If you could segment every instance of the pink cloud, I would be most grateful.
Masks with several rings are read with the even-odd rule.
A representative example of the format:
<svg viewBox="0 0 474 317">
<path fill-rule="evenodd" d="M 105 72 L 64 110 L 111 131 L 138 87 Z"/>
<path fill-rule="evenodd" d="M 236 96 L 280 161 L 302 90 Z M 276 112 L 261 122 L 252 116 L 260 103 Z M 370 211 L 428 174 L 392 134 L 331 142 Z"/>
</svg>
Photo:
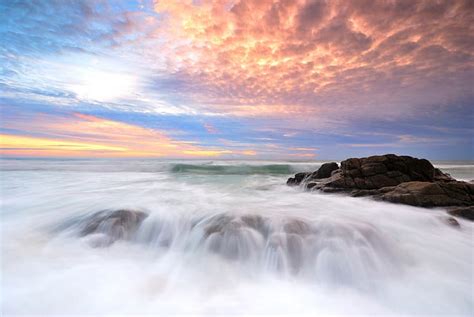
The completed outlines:
<svg viewBox="0 0 474 317">
<path fill-rule="evenodd" d="M 348 113 L 359 114 L 351 108 L 372 109 L 374 102 L 378 104 L 378 115 L 399 114 L 414 111 L 412 104 L 431 104 L 449 96 L 458 96 L 460 90 L 467 91 L 468 87 L 462 72 L 473 71 L 473 24 L 468 1 L 268 1 L 252 1 L 240 0 L 231 4 L 227 1 L 155 1 L 155 10 L 165 16 L 164 20 L 154 34 L 163 38 L 168 68 L 171 73 L 178 72 L 193 81 L 195 89 L 189 92 L 195 100 L 208 106 L 212 111 L 237 115 L 302 115 L 319 113 L 323 116 Z M 450 77 L 451 84 L 440 85 L 439 80 Z M 404 99 L 412 100 L 409 106 Z"/>
</svg>

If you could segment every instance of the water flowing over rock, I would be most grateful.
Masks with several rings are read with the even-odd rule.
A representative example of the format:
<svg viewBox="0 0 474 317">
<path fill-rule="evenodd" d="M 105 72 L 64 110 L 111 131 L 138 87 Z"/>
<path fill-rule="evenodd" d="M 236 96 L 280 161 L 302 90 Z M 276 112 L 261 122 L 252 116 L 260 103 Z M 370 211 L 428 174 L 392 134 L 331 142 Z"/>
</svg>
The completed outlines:
<svg viewBox="0 0 474 317">
<path fill-rule="evenodd" d="M 312 173 L 297 173 L 294 178 L 289 178 L 287 182 L 288 185 L 297 185 L 301 184 L 302 181 L 306 179 L 321 179 L 330 177 L 334 171 L 338 170 L 339 168 L 338 164 L 334 162 L 330 162 L 332 163 L 325 163 L 316 171 Z"/>
<path fill-rule="evenodd" d="M 107 247 L 120 240 L 142 245 L 163 254 L 169 251 L 178 252 L 187 250 L 198 256 L 206 257 L 211 254 L 240 265 L 248 265 L 258 270 L 262 269 L 279 274 L 287 274 L 305 277 L 316 277 L 322 281 L 336 280 L 341 283 L 354 284 L 362 287 L 366 282 L 368 274 L 382 275 L 388 270 L 397 270 L 399 251 L 394 242 L 371 224 L 362 222 L 346 224 L 341 222 L 334 222 L 323 220 L 312 220 L 288 216 L 276 217 L 269 217 L 253 214 L 235 214 L 221 213 L 203 217 L 163 218 L 138 211 L 123 209 L 101 211 L 80 219 L 75 219 L 62 229 L 82 237 L 93 247 Z M 345 253 L 353 255 L 352 260 L 342 263 L 336 258 Z M 332 272 L 328 277 L 319 271 Z M 360 276 L 361 280 L 356 280 L 353 276 Z"/>
<path fill-rule="evenodd" d="M 352 158 L 342 161 L 338 170 L 337 163 L 327 163 L 322 165 L 320 169 L 312 173 L 301 173 L 292 178 L 288 179 L 287 184 L 304 186 L 306 189 L 319 190 L 326 193 L 345 192 L 355 197 L 366 196 L 371 196 L 379 200 L 422 207 L 435 207 L 474 206 L 474 184 L 457 180 L 437 169 L 427 159 L 420 159 L 408 156 L 399 156 L 392 154 L 374 156 L 363 158 Z M 472 211 L 464 211 L 451 214 L 472 220 Z"/>
<path fill-rule="evenodd" d="M 80 219 L 73 219 L 66 228 L 71 229 L 76 232 L 81 236 L 86 237 L 88 241 L 92 246 L 99 247 L 107 246 L 118 240 L 129 240 L 137 230 L 143 221 L 148 215 L 147 213 L 140 211 L 124 209 L 117 210 L 103 210 L 84 217 Z"/>
<path fill-rule="evenodd" d="M 184 161 L 194 166 L 175 172 L 177 161 L 128 159 L 124 160 L 13 160 L 2 173 L 3 197 L 0 223 L 2 235 L 3 311 L 6 315 L 105 315 L 286 315 L 384 315 L 411 316 L 472 315 L 472 259 L 474 224 L 454 214 L 469 212 L 465 209 L 452 210 L 453 216 L 438 210 L 423 210 L 407 205 L 377 202 L 372 199 L 318 193 L 287 186 L 285 182 L 291 173 L 316 171 L 322 164 L 317 162 L 281 162 L 276 165 L 287 165 L 281 173 L 275 173 L 279 168 L 267 168 L 269 162 L 251 161 Z M 438 167 L 458 178 L 474 179 L 473 163 L 450 162 Z M 320 183 L 325 179 L 311 179 L 311 183 Z M 339 168 L 332 171 L 332 176 L 340 172 Z"/>
</svg>

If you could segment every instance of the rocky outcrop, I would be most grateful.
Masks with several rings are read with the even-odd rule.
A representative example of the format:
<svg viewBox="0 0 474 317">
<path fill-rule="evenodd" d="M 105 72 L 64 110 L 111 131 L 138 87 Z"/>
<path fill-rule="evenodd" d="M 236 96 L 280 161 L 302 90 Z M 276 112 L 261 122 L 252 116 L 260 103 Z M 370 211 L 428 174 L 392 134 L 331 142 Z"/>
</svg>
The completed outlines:
<svg viewBox="0 0 474 317">
<path fill-rule="evenodd" d="M 298 173 L 293 177 L 289 178 L 287 181 L 287 185 L 300 185 L 303 181 L 305 179 L 310 175 L 312 174 L 310 173 Z"/>
<path fill-rule="evenodd" d="M 326 163 L 321 166 L 317 171 L 313 172 L 310 176 L 311 178 L 318 179 L 327 178 L 331 176 L 333 171 L 335 171 L 339 169 L 339 167 L 337 163 L 333 162 L 329 163 Z"/>
<path fill-rule="evenodd" d="M 148 217 L 147 213 L 140 211 L 124 209 L 120 209 L 118 210 L 103 210 L 87 216 L 76 222 L 75 230 L 81 236 L 90 238 L 89 241 L 91 245 L 98 247 L 107 246 L 119 240 L 129 240 L 137 230 L 143 221 Z"/>
<path fill-rule="evenodd" d="M 352 158 L 341 162 L 340 170 L 332 175 L 331 178 L 324 182 L 324 187 L 355 189 L 378 189 L 389 186 L 395 186 L 404 182 L 417 181 L 421 181 L 432 182 L 436 179 L 443 180 L 451 180 L 449 176 L 434 168 L 428 160 L 415 158 L 407 156 L 398 156 L 391 154 L 379 156 L 373 156 L 365 158 Z"/>
<path fill-rule="evenodd" d="M 472 205 L 474 201 L 474 185 L 468 183 L 456 181 L 450 182 L 409 182 L 403 183 L 384 193 L 379 194 L 380 199 L 392 202 L 424 207 L 467 206 Z"/>
<path fill-rule="evenodd" d="M 366 196 L 372 196 L 376 199 L 397 203 L 423 207 L 474 206 L 474 184 L 455 180 L 449 175 L 436 168 L 427 159 L 420 159 L 408 156 L 399 156 L 392 154 L 373 156 L 365 158 L 351 158 L 341 162 L 340 169 L 336 162 L 323 164 L 319 170 L 312 173 L 300 173 L 289 179 L 287 185 L 302 185 L 307 189 L 318 190 L 329 193 L 336 192 L 345 192 L 355 197 Z M 457 216 L 468 218 L 473 216 L 466 216 L 466 212 L 458 212 Z"/>
<path fill-rule="evenodd" d="M 330 177 L 333 172 L 339 169 L 339 167 L 337 163 L 333 162 L 329 163 L 325 163 L 316 171 L 312 173 L 298 173 L 293 177 L 288 179 L 287 182 L 288 185 L 299 185 L 305 180 L 317 179 L 321 179 Z"/>
</svg>

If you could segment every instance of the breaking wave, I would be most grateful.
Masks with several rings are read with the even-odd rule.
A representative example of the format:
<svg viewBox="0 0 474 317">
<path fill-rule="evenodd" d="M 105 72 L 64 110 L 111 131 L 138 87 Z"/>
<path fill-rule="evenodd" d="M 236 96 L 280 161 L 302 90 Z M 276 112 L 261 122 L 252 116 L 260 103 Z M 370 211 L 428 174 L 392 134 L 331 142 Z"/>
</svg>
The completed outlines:
<svg viewBox="0 0 474 317">
<path fill-rule="evenodd" d="M 286 164 L 255 165 L 248 165 L 244 164 L 236 165 L 212 165 L 210 164 L 206 165 L 182 164 L 176 164 L 170 169 L 174 173 L 181 173 L 204 174 L 231 175 L 239 175 L 262 174 L 280 174 L 287 175 L 295 172 L 296 168 L 290 165 Z"/>
</svg>

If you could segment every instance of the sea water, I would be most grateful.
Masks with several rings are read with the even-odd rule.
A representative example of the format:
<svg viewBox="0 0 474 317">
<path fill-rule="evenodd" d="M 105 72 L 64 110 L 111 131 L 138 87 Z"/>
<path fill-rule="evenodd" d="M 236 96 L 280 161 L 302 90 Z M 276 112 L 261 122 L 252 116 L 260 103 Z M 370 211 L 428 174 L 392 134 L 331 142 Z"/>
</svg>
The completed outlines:
<svg viewBox="0 0 474 317">
<path fill-rule="evenodd" d="M 339 195 L 305 191 L 298 187 L 286 187 L 286 179 L 296 172 L 316 170 L 322 162 L 209 161 L 121 160 L 25 160 L 3 159 L 1 163 L 1 310 L 4 315 L 188 315 L 362 315 L 473 315 L 474 227 L 472 222 L 458 218 L 460 228 L 448 225 L 444 209 L 425 209 Z M 89 236 L 80 236 L 73 230 L 75 222 L 99 210 L 131 209 L 146 212 L 148 216 L 131 239 L 118 241 L 108 246 L 97 246 Z M 474 180 L 473 162 L 437 162 L 437 166 L 459 179 Z"/>
</svg>

